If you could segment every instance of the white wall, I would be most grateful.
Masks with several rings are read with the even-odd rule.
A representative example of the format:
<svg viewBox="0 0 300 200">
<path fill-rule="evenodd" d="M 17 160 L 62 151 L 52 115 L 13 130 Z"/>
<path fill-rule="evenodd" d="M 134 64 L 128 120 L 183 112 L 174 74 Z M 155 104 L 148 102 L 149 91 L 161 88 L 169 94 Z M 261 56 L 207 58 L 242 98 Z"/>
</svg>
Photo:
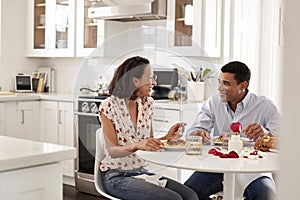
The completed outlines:
<svg viewBox="0 0 300 200">
<path fill-rule="evenodd" d="M 299 104 L 300 96 L 299 83 L 298 85 L 300 70 L 299 64 L 300 40 L 300 29 L 299 25 L 300 13 L 300 1 L 296 0 L 283 0 L 284 4 L 284 31 L 283 29 L 284 37 L 284 45 L 282 49 L 283 53 L 283 62 L 281 63 L 283 84 L 281 89 L 282 91 L 282 100 L 283 116 L 281 144 L 280 146 L 281 150 L 280 164 L 279 189 L 279 199 L 299 199 L 300 162 L 299 161 L 300 148 L 299 147 L 300 135 L 298 131 L 299 118 L 300 108 Z"/>
<path fill-rule="evenodd" d="M 1 0 L 1 23 L 0 21 L 1 29 L 1 43 L 0 76 L 0 85 L 3 90 L 14 90 L 14 74 L 21 73 L 30 74 L 39 67 L 50 67 L 55 69 L 56 75 L 56 91 L 64 93 L 73 93 L 73 90 L 77 74 L 83 61 L 83 58 L 26 58 L 26 50 L 25 46 L 27 38 L 26 31 L 26 21 L 29 18 L 26 16 L 27 8 L 27 0 Z"/>
<path fill-rule="evenodd" d="M 36 60 L 29 60 L 24 57 L 25 43 L 26 36 L 24 35 L 25 29 L 25 22 L 26 18 L 24 17 L 26 5 L 26 1 L 12 0 L 2 0 L 1 11 L 1 49 L 0 72 L 0 85 L 2 88 L 2 90 L 9 90 L 13 89 L 13 75 L 19 72 L 30 73 L 33 71 Z"/>
<path fill-rule="evenodd" d="M 26 26 L 25 26 L 27 18 L 26 13 L 27 5 L 26 7 L 27 0 L 2 0 L 1 39 L 1 50 L 2 52 L 0 64 L 0 86 L 2 86 L 3 90 L 13 90 L 14 88 L 13 75 L 20 72 L 27 73 L 31 73 L 39 67 L 51 67 L 55 69 L 56 75 L 56 92 L 73 93 L 75 82 L 78 74 L 84 61 L 84 58 L 27 58 L 25 50 L 25 42 L 27 38 L 26 33 Z M 270 65 L 263 62 L 261 70 L 255 70 L 255 75 L 252 83 L 259 82 L 254 86 L 259 93 L 268 96 L 277 103 L 278 95 L 275 91 L 277 87 L 274 83 L 281 84 L 276 82 L 279 70 L 270 71 Z M 122 25 L 122 29 L 127 30 L 139 27 L 143 24 L 149 26 L 166 26 L 166 20 L 159 21 L 130 22 Z M 222 59 L 206 60 L 194 58 L 188 58 L 191 60 L 198 66 L 207 61 L 214 64 L 218 68 L 224 64 L 223 61 L 226 62 L 234 57 L 233 52 L 230 52 L 222 62 Z M 180 58 L 178 59 L 174 57 L 166 59 L 164 56 L 158 55 L 157 57 L 151 60 L 153 64 L 157 64 L 169 66 L 174 62 L 179 64 L 184 63 Z M 112 29 L 107 31 L 106 35 L 112 35 L 115 31 Z M 224 44 L 230 46 L 232 41 L 229 41 L 229 44 Z M 270 2 L 278 0 L 265 0 Z M 231 7 L 226 2 L 227 7 Z M 256 74 L 260 72 L 263 75 Z M 226 17 L 230 19 L 230 15 Z M 229 38 L 225 38 L 226 42 Z M 277 74 L 274 75 L 275 71 Z"/>
<path fill-rule="evenodd" d="M 260 65 L 262 66 L 260 69 L 260 93 L 272 99 L 276 105 L 281 105 L 281 92 L 280 88 L 282 83 L 281 69 L 280 64 L 281 59 L 280 50 L 283 44 L 282 25 L 282 18 L 283 16 L 281 10 L 282 9 L 281 5 L 280 0 L 264 0 L 263 3 L 262 29 L 262 37 L 261 44 L 262 42 L 261 55 L 261 61 Z"/>
</svg>

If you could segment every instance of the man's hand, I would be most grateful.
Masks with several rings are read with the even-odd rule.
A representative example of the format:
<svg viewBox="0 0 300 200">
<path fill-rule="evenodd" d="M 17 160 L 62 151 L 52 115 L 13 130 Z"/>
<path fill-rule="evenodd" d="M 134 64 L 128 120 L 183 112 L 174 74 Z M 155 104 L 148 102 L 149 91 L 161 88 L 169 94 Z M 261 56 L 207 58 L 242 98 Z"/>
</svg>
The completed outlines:
<svg viewBox="0 0 300 200">
<path fill-rule="evenodd" d="M 203 140 L 203 143 L 209 142 L 210 138 L 211 140 L 210 133 L 209 135 L 206 131 L 202 130 L 198 130 L 192 133 L 192 135 L 195 135 L 202 136 Z"/>
<path fill-rule="evenodd" d="M 260 124 L 256 123 L 253 123 L 249 125 L 243 130 L 243 132 L 250 140 L 254 140 L 255 141 L 261 137 L 263 137 L 265 134 Z"/>
<path fill-rule="evenodd" d="M 269 149 L 273 149 L 277 148 L 278 144 L 278 138 L 273 135 L 274 134 L 268 133 L 268 135 L 264 135 L 266 136 L 260 138 L 260 139 L 256 141 L 254 146 L 255 148 L 256 149 L 264 151 L 268 151 Z"/>
</svg>

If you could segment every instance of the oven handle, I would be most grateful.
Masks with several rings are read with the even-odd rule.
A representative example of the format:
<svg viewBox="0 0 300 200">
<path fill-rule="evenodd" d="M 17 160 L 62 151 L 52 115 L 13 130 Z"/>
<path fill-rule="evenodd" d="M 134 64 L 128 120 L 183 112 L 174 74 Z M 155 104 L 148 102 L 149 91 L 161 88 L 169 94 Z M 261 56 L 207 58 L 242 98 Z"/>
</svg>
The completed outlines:
<svg viewBox="0 0 300 200">
<path fill-rule="evenodd" d="M 75 115 L 82 116 L 87 116 L 98 117 L 99 115 L 100 114 L 90 113 L 86 113 L 78 112 L 74 112 Z"/>
</svg>

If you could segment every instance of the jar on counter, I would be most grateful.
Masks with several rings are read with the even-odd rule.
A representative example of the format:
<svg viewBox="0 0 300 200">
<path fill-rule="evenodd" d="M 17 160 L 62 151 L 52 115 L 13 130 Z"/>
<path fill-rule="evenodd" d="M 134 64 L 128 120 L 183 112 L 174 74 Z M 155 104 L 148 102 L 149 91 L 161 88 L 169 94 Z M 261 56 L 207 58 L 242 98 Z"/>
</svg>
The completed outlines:
<svg viewBox="0 0 300 200">
<path fill-rule="evenodd" d="M 186 88 L 184 87 L 175 87 L 174 89 L 173 96 L 173 100 L 184 101 L 186 100 Z"/>
</svg>

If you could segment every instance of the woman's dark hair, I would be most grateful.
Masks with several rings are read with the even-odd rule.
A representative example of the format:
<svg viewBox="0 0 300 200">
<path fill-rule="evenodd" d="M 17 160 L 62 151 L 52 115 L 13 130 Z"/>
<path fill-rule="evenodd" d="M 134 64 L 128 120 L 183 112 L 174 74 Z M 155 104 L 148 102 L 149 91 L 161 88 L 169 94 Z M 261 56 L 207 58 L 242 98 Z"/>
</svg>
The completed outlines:
<svg viewBox="0 0 300 200">
<path fill-rule="evenodd" d="M 120 98 L 134 99 L 137 97 L 136 94 L 136 87 L 133 83 L 133 77 L 140 78 L 144 74 L 144 70 L 147 65 L 150 64 L 149 60 L 145 58 L 139 56 L 135 56 L 127 59 L 117 68 L 115 72 L 112 80 L 109 85 L 109 90 L 110 94 L 116 96 Z"/>
<path fill-rule="evenodd" d="M 232 61 L 222 67 L 221 70 L 224 73 L 230 73 L 234 74 L 234 78 L 237 82 L 237 84 L 239 84 L 244 81 L 247 81 L 249 86 L 250 79 L 251 77 L 251 73 L 249 69 L 246 64 L 243 63 L 238 61 Z"/>
</svg>

